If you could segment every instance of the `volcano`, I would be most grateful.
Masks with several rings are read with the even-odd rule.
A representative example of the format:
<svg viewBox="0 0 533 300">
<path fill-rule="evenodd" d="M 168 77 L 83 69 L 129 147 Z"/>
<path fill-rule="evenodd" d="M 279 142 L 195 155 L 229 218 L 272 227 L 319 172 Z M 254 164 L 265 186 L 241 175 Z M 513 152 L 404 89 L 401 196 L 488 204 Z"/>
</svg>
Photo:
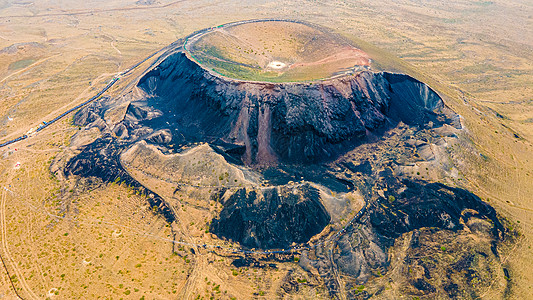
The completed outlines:
<svg viewBox="0 0 533 300">
<path fill-rule="evenodd" d="M 328 37 L 324 31 L 300 23 L 273 21 L 262 21 L 235 25 L 201 33 L 189 38 L 187 45 L 170 54 L 140 79 L 138 86 L 146 95 L 141 102 L 133 102 L 127 113 L 131 121 L 128 132 L 121 130 L 120 135 L 129 135 L 143 125 L 155 130 L 168 130 L 172 144 L 180 144 L 191 141 L 204 142 L 231 148 L 233 152 L 242 153 L 239 159 L 248 164 L 266 165 L 281 162 L 296 162 L 305 163 L 330 160 L 371 136 L 377 134 L 379 129 L 402 123 L 417 126 L 430 123 L 437 125 L 454 122 L 455 114 L 445 106 L 439 95 L 423 83 L 407 75 L 367 70 L 352 71 L 362 64 L 370 68 L 368 55 L 339 38 Z M 287 53 L 256 54 L 259 50 L 246 50 L 233 44 L 239 41 L 252 49 L 259 44 L 269 49 L 279 41 L 292 41 Z M 303 72 L 307 74 L 305 82 L 276 82 L 247 80 L 254 71 L 256 78 L 276 81 L 289 78 L 293 79 Z M 282 66 L 287 64 L 286 71 L 274 76 L 269 72 L 274 58 Z M 262 36 L 262 43 L 251 41 L 251 36 L 258 32 L 278 34 Z M 311 75 L 327 73 L 331 78 L 320 80 Z M 230 40 L 229 45 L 221 42 L 222 36 Z M 207 53 L 217 53 L 217 61 Z M 341 69 L 351 71 L 337 75 Z M 275 31 L 281 26 L 287 29 Z M 308 70 L 313 65 L 317 70 Z"/>
<path fill-rule="evenodd" d="M 208 231 L 218 238 L 248 249 L 281 249 L 277 253 L 302 251 L 302 267 L 318 272 L 332 296 L 343 284 L 334 271 L 337 261 L 344 265 L 338 270 L 358 282 L 365 282 L 386 271 L 391 263 L 389 251 L 418 252 L 420 242 L 431 248 L 442 238 L 455 241 L 468 238 L 470 247 L 478 249 L 478 260 L 494 261 L 498 255 L 496 244 L 505 239 L 506 231 L 494 209 L 464 188 L 447 186 L 458 175 L 448 148 L 459 142 L 463 130 L 459 116 L 449 108 L 435 90 L 409 75 L 375 70 L 372 57 L 340 36 L 319 26 L 297 21 L 251 20 L 204 29 L 174 43 L 120 96 L 98 100 L 75 114 L 74 123 L 85 128 L 73 138 L 71 155 L 63 160 L 62 170 L 67 177 L 95 179 L 104 183 L 122 181 L 146 194 L 150 205 L 171 224 L 194 218 L 195 214 L 179 210 L 186 207 L 208 221 Z M 453 292 L 471 288 L 462 270 L 441 262 L 434 262 L 429 272 L 447 272 L 458 278 L 453 284 L 443 281 L 427 282 L 420 278 L 411 282 L 414 290 Z M 411 244 L 401 251 L 393 247 L 396 242 L 407 237 L 410 233 Z M 467 250 L 457 246 L 455 256 L 463 258 Z M 222 207 L 213 211 L 214 203 Z"/>
</svg>

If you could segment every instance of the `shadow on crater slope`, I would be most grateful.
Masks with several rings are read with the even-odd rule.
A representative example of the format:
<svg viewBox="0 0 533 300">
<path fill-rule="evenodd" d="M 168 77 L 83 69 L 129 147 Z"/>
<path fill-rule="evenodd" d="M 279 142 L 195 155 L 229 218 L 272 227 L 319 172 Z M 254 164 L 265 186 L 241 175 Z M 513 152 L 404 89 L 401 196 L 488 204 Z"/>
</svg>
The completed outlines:
<svg viewBox="0 0 533 300">
<path fill-rule="evenodd" d="M 129 113 L 140 125 L 155 129 L 171 129 L 174 144 L 193 140 L 242 148 L 242 160 L 248 164 L 274 164 L 278 162 L 314 162 L 334 159 L 339 154 L 364 141 L 379 129 L 401 122 L 412 125 L 452 123 L 459 127 L 455 115 L 443 105 L 441 98 L 426 85 L 406 75 L 387 73 L 362 72 L 356 75 L 314 83 L 266 83 L 246 82 L 215 77 L 188 58 L 184 53 L 178 52 L 168 57 L 139 81 L 139 87 L 148 94 L 144 100 L 135 104 Z"/>
<path fill-rule="evenodd" d="M 188 202 L 171 202 L 191 197 L 194 207 L 208 211 L 210 201 L 222 206 L 210 216 L 209 231 L 219 238 L 238 243 L 245 248 L 277 249 L 302 246 L 300 266 L 324 286 L 333 297 L 363 298 L 384 293 L 384 277 L 405 284 L 405 289 L 393 289 L 404 295 L 427 295 L 433 293 L 448 297 L 479 295 L 480 288 L 470 284 L 474 275 L 485 287 L 491 281 L 504 279 L 499 258 L 500 247 L 510 234 L 492 207 L 468 191 L 441 183 L 458 174 L 446 148 L 458 143 L 461 127 L 459 116 L 447 107 L 437 93 L 423 83 L 407 75 L 368 71 L 324 81 L 293 83 L 246 82 L 217 76 L 196 63 L 179 47 L 163 56 L 140 78 L 134 88 L 119 97 L 97 101 L 75 114 L 75 124 L 86 127 L 73 138 L 72 153 L 63 169 L 69 177 L 98 177 L 105 183 L 119 179 L 147 192 L 151 205 L 158 205 L 170 223 L 191 217 L 179 211 Z M 175 191 L 170 200 L 160 196 L 162 190 L 148 189 L 139 183 L 148 180 L 172 186 Z M 290 294 L 300 288 L 289 278 L 279 289 Z M 376 290 L 361 291 L 356 286 L 370 280 Z M 466 262 L 460 266 L 449 263 L 452 256 L 460 257 Z M 429 260 L 418 259 L 425 252 L 440 253 Z M 400 272 L 415 265 L 418 273 Z M 87 138 L 88 132 L 98 132 L 96 140 Z M 254 258 L 246 257 L 238 261 L 254 263 Z M 455 278 L 445 280 L 442 274 Z M 447 247 L 438 241 L 447 241 Z"/>
<path fill-rule="evenodd" d="M 307 184 L 296 187 L 283 187 L 254 190 L 240 189 L 236 192 L 229 195 L 224 195 L 220 200 L 225 207 L 211 225 L 211 230 L 222 236 L 239 242 L 243 245 L 250 247 L 265 248 L 287 248 L 293 243 L 305 243 L 313 236 L 321 232 L 330 220 L 329 214 L 323 206 L 317 189 Z"/>
</svg>

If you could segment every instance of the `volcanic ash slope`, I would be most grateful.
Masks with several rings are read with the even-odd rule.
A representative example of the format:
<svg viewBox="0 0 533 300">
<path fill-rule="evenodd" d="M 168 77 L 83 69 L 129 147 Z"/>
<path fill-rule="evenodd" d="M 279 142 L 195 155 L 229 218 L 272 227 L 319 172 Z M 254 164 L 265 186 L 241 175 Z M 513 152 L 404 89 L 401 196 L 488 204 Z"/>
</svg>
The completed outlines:
<svg viewBox="0 0 533 300">
<path fill-rule="evenodd" d="M 192 61 L 182 51 L 169 56 L 140 80 L 139 86 L 148 96 L 140 104 L 145 110 L 166 112 L 144 123 L 154 129 L 158 127 L 171 129 L 175 143 L 194 140 L 212 143 L 229 144 L 243 148 L 242 160 L 247 164 L 269 164 L 277 162 L 314 162 L 332 159 L 354 144 L 362 141 L 374 131 L 386 125 L 393 125 L 400 122 L 411 125 L 421 125 L 430 122 L 436 125 L 451 122 L 455 115 L 445 107 L 439 96 L 426 85 L 406 75 L 365 71 L 358 74 L 330 80 L 305 83 L 274 83 L 241 81 L 215 76 Z M 141 114 L 131 111 L 138 121 L 144 121 L 145 117 Z"/>
<path fill-rule="evenodd" d="M 73 138 L 69 154 L 62 159 L 64 172 L 68 177 L 97 179 L 106 182 L 121 180 L 146 193 L 151 206 L 163 213 L 169 223 L 193 224 L 199 219 L 208 220 L 208 231 L 217 239 L 224 239 L 248 248 L 276 249 L 293 247 L 302 249 L 300 266 L 334 298 L 343 290 L 351 298 L 382 294 L 386 299 L 398 295 L 439 295 L 447 298 L 478 294 L 493 281 L 506 285 L 500 250 L 513 234 L 492 208 L 467 190 L 451 186 L 459 176 L 447 148 L 459 143 L 461 128 L 459 116 L 445 106 L 439 95 L 426 85 L 407 75 L 367 71 L 328 80 L 294 83 L 276 83 L 244 81 L 220 76 L 200 66 L 178 47 L 163 56 L 138 81 L 135 87 L 120 97 L 100 99 L 76 114 L 75 123 L 86 127 Z M 278 292 L 296 295 L 302 286 L 288 274 Z M 282 261 L 287 258 L 267 256 L 256 259 Z M 458 257 L 461 263 L 451 264 L 448 257 Z M 256 258 L 247 257 L 245 261 L 253 265 Z M 364 291 L 356 287 L 363 283 L 369 287 Z M 471 285 L 472 278 L 477 278 L 481 284 Z M 418 259 L 435 252 L 431 259 Z M 391 281 L 398 283 L 389 290 Z"/>
</svg>

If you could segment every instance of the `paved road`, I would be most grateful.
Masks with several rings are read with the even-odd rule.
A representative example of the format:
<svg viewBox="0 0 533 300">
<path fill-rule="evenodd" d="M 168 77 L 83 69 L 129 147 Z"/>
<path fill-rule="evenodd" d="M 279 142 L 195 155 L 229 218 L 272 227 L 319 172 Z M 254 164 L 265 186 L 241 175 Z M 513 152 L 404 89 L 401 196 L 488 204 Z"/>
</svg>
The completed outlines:
<svg viewBox="0 0 533 300">
<path fill-rule="evenodd" d="M 175 44 L 172 44 L 153 53 L 144 59 L 140 61 L 131 67 L 115 76 L 105 87 L 94 96 L 82 103 L 66 111 L 53 119 L 48 121 L 44 121 L 35 128 L 30 129 L 27 133 L 11 140 L 5 141 L 7 142 L 0 143 L 0 148 L 5 147 L 12 144 L 26 139 L 30 137 L 51 125 L 56 122 L 60 120 L 72 112 L 79 109 L 96 100 L 101 98 L 103 94 L 109 90 L 117 81 L 140 66 L 143 63 L 157 54 L 168 48 L 173 46 Z"/>
</svg>

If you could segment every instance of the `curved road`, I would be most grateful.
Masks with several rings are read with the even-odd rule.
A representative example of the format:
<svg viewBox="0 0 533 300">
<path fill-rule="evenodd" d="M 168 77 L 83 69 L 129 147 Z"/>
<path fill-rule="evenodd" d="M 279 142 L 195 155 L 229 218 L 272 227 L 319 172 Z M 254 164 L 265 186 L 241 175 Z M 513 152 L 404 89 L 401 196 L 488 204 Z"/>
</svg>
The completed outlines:
<svg viewBox="0 0 533 300">
<path fill-rule="evenodd" d="M 171 44 L 153 53 L 144 59 L 122 72 L 117 75 L 99 92 L 97 94 L 86 101 L 66 111 L 53 119 L 49 121 L 44 121 L 35 128 L 30 129 L 27 133 L 16 138 L 2 143 L 0 143 L 0 148 L 4 147 L 17 142 L 28 138 L 63 118 L 72 112 L 83 107 L 92 102 L 98 99 L 108 90 L 123 76 L 129 73 L 134 70 L 146 61 L 162 51 L 175 44 Z"/>
</svg>

